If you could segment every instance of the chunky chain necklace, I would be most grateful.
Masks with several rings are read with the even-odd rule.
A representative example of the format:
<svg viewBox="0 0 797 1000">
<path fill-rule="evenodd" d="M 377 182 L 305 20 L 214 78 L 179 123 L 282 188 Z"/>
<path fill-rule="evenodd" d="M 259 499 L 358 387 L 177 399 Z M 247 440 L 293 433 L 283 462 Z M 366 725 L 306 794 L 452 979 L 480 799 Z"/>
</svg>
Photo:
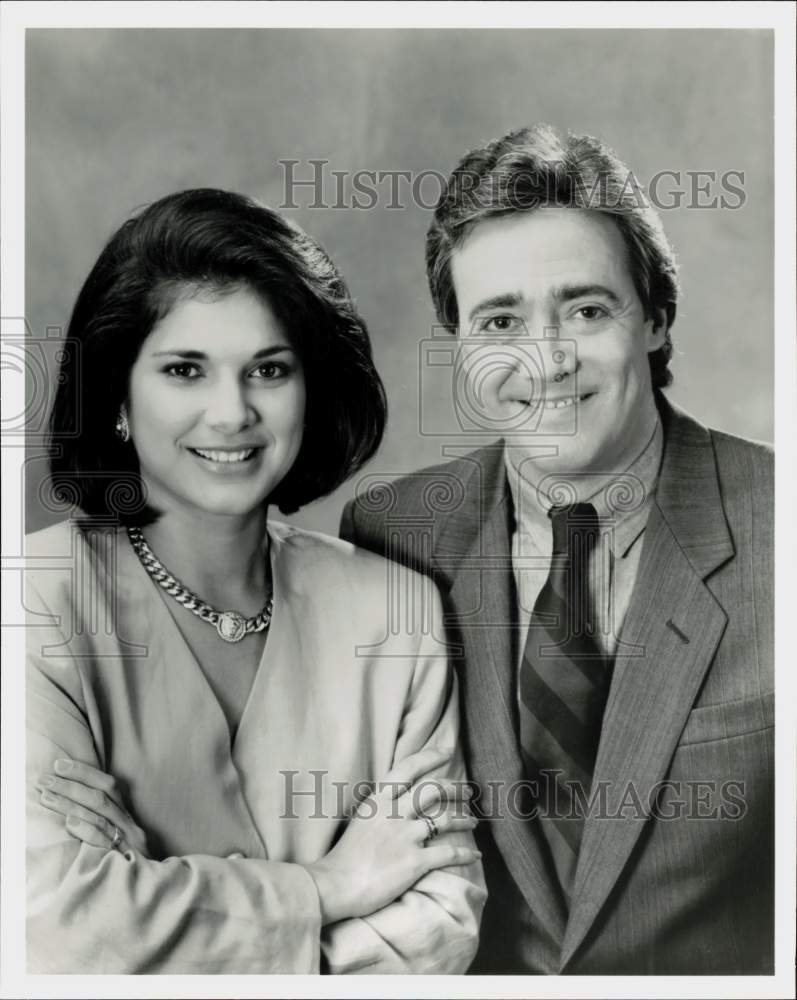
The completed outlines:
<svg viewBox="0 0 797 1000">
<path fill-rule="evenodd" d="M 187 588 L 167 570 L 154 554 L 147 543 L 140 529 L 136 527 L 127 527 L 127 533 L 131 544 L 143 566 L 155 582 L 180 604 L 207 623 L 215 626 L 218 634 L 224 641 L 233 643 L 242 640 L 246 634 L 262 632 L 270 626 L 273 608 L 273 596 L 270 596 L 261 612 L 253 617 L 246 618 L 238 612 L 231 610 L 220 612 L 204 602 Z"/>
</svg>

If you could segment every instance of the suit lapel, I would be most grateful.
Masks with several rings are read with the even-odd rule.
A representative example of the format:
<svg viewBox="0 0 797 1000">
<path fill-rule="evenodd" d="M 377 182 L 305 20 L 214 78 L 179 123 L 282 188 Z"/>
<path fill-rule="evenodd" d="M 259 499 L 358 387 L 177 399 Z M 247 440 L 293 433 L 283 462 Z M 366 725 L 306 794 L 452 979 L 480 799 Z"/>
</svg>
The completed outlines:
<svg viewBox="0 0 797 1000">
<path fill-rule="evenodd" d="M 723 509 L 709 432 L 660 399 L 665 432 L 665 449 L 656 495 L 648 523 L 633 597 L 622 632 L 593 780 L 601 808 L 588 817 L 584 830 L 561 959 L 563 970 L 583 940 L 620 876 L 650 812 L 651 789 L 666 776 L 679 738 L 726 625 L 727 617 L 703 581 L 734 553 Z"/>
<path fill-rule="evenodd" d="M 517 612 L 511 557 L 512 507 L 504 471 L 503 452 L 500 448 L 475 453 L 474 466 L 466 480 L 464 504 L 449 520 L 436 548 L 436 560 L 443 579 L 450 581 L 448 609 L 452 617 L 448 623 L 464 646 L 466 668 L 461 673 L 465 729 L 471 775 L 482 791 L 481 806 L 486 815 L 494 815 L 491 832 L 510 872 L 529 905 L 558 944 L 562 942 L 565 926 L 565 911 L 531 821 L 519 814 L 520 810 L 507 807 L 507 790 L 526 780 L 517 738 L 516 670 L 517 648 Z"/>
</svg>

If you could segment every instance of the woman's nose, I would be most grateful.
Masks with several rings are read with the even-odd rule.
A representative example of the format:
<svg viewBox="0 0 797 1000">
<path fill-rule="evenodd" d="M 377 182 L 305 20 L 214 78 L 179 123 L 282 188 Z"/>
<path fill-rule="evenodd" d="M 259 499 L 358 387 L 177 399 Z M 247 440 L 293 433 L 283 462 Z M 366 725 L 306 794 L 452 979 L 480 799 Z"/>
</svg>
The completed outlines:
<svg viewBox="0 0 797 1000">
<path fill-rule="evenodd" d="M 233 433 L 252 424 L 255 418 L 255 413 L 247 397 L 246 389 L 237 381 L 230 380 L 221 381 L 214 388 L 206 409 L 206 420 L 208 425 L 226 433 Z"/>
</svg>

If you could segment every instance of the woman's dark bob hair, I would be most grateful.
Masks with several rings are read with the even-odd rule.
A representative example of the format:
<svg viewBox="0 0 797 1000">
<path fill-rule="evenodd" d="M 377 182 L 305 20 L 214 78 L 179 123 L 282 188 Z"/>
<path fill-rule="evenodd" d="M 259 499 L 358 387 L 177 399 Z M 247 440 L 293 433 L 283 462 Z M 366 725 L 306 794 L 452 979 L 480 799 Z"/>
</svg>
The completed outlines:
<svg viewBox="0 0 797 1000">
<path fill-rule="evenodd" d="M 123 443 L 114 432 L 121 405 L 127 400 L 130 372 L 145 339 L 178 299 L 202 293 L 223 294 L 239 288 L 249 288 L 272 308 L 302 361 L 306 386 L 306 422 L 301 449 L 292 469 L 266 500 L 288 514 L 335 489 L 375 454 L 381 440 L 386 419 L 385 389 L 374 367 L 367 329 L 342 278 L 323 249 L 297 226 L 245 196 L 216 189 L 196 189 L 165 196 L 122 225 L 102 251 L 75 302 L 67 333 L 77 349 L 65 353 L 50 422 L 50 463 L 54 493 L 93 517 L 115 517 L 125 524 L 147 524 L 158 514 L 146 505 L 133 443 Z M 77 427 L 80 432 L 71 438 L 64 430 Z"/>
</svg>

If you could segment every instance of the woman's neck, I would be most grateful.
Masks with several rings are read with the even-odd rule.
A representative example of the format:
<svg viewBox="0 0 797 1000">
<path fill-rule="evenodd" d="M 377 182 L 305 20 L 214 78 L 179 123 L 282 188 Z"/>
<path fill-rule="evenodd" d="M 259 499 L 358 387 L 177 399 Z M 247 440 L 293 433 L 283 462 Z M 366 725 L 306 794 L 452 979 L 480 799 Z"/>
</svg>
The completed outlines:
<svg viewBox="0 0 797 1000">
<path fill-rule="evenodd" d="M 244 517 L 231 518 L 180 511 L 167 511 L 155 522 L 143 529 L 144 536 L 158 560 L 188 588 L 205 601 L 220 610 L 234 609 L 248 616 L 259 612 L 270 593 L 270 578 L 266 511 L 262 509 Z"/>
</svg>

